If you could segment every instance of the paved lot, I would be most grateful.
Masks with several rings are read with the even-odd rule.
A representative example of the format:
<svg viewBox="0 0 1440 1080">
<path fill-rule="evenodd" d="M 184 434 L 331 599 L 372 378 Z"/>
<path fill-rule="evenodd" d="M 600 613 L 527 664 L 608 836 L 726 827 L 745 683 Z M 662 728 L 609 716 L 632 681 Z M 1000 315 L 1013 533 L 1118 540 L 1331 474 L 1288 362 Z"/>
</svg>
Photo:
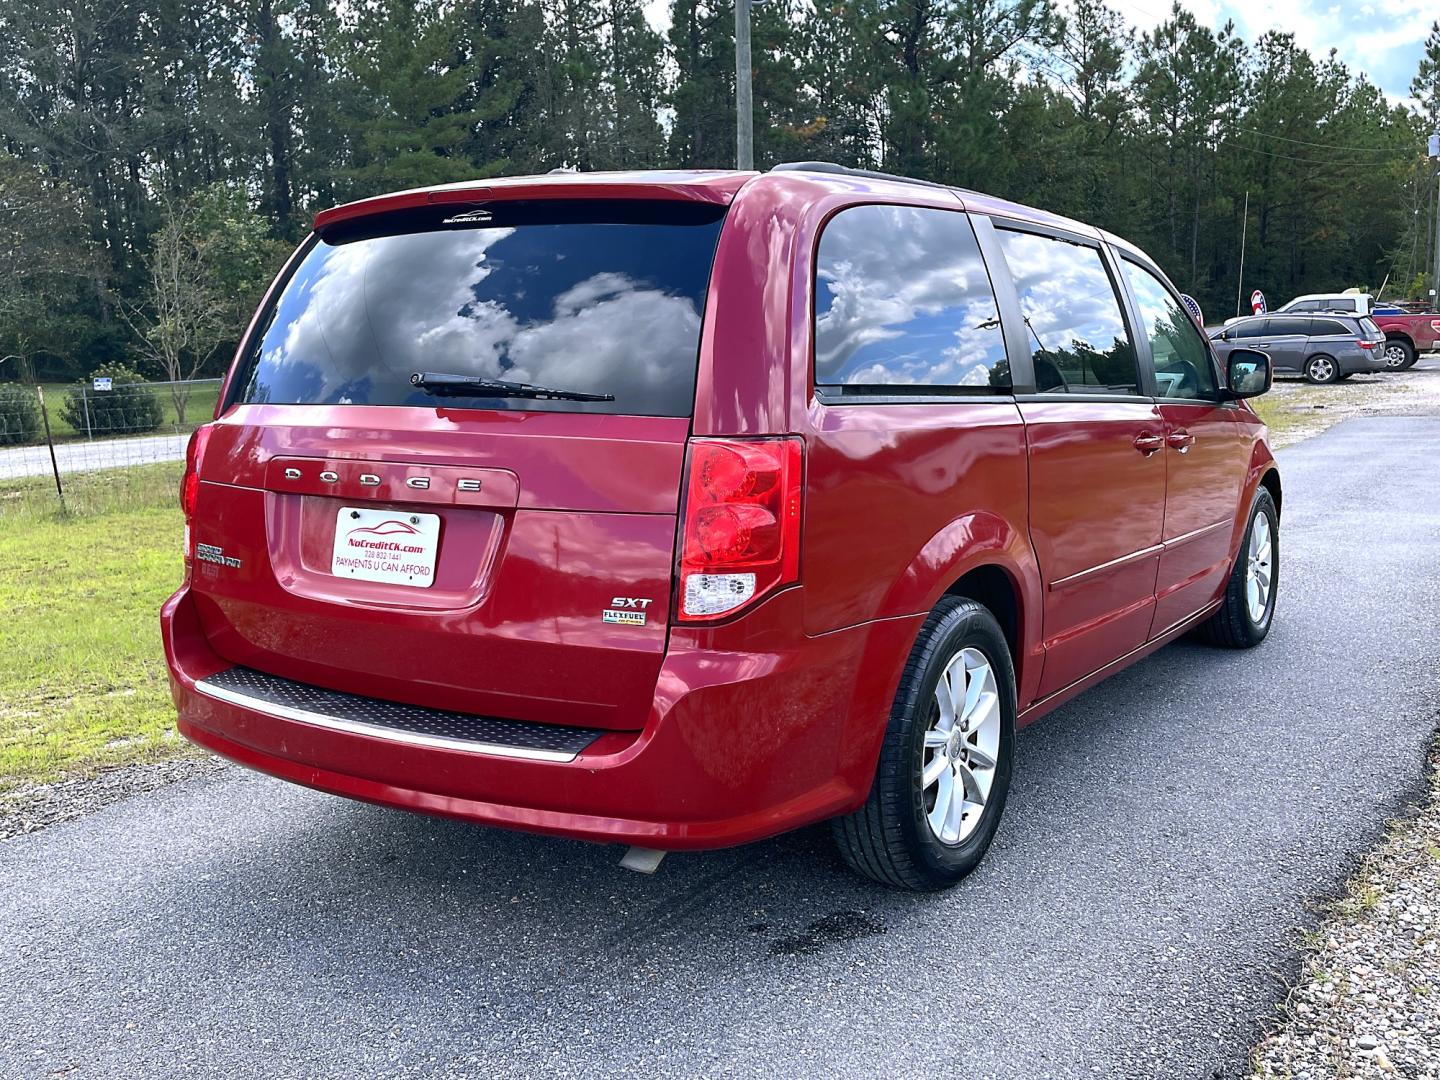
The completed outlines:
<svg viewBox="0 0 1440 1080">
<path fill-rule="evenodd" d="M 62 473 L 68 473 L 178 460 L 183 460 L 189 434 L 178 434 L 57 443 L 55 447 L 56 464 Z M 48 447 L 42 445 L 0 449 L 0 479 L 48 475 L 53 471 Z"/>
<path fill-rule="evenodd" d="M 0 846 L 0 1075 L 278 1077 L 588 1075 L 1081 1077 L 1236 1077 L 1293 964 L 1296 934 L 1311 923 L 1310 900 L 1332 893 L 1419 781 L 1423 748 L 1439 712 L 1440 417 L 1353 420 L 1281 454 L 1286 486 L 1280 612 L 1269 643 L 1246 655 L 1179 643 L 1097 689 L 1020 735 L 1016 785 L 998 842 L 981 871 L 948 895 L 916 897 L 878 890 L 846 874 L 820 829 L 725 853 L 672 856 L 654 879 L 619 871 L 616 850 L 476 829 L 332 799 L 237 770 L 118 804 L 87 818 Z"/>
</svg>

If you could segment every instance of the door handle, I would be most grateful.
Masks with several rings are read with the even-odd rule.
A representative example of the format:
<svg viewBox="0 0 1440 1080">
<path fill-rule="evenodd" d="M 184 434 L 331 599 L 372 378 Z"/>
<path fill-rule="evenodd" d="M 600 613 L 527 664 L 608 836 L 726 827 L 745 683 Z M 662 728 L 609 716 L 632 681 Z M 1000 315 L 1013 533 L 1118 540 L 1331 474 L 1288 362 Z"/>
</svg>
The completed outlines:
<svg viewBox="0 0 1440 1080">
<path fill-rule="evenodd" d="M 1171 432 L 1166 438 L 1167 444 L 1182 454 L 1187 452 L 1190 447 L 1195 441 L 1195 437 L 1183 429 L 1178 429 Z"/>
<path fill-rule="evenodd" d="M 1134 448 L 1147 456 L 1162 449 L 1166 441 L 1160 436 L 1147 431 L 1142 431 L 1133 441 Z"/>
</svg>

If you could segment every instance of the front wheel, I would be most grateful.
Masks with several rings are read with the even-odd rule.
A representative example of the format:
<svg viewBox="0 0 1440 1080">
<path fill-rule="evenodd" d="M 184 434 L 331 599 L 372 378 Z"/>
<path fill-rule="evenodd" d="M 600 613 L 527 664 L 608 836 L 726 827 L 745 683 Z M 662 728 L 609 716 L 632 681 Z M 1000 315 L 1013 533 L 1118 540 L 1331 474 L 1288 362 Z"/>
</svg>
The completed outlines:
<svg viewBox="0 0 1440 1080">
<path fill-rule="evenodd" d="M 1326 384 L 1335 382 L 1339 375 L 1339 367 L 1335 360 L 1325 355 L 1318 355 L 1308 359 L 1305 364 L 1303 373 L 1306 380 L 1315 384 Z"/>
<path fill-rule="evenodd" d="M 1278 584 L 1280 550 L 1278 528 L 1278 512 L 1270 492 L 1261 485 L 1253 500 L 1248 525 L 1220 607 L 1199 629 L 1200 635 L 1212 644 L 1233 648 L 1251 648 L 1264 640 L 1273 622 Z"/>
<path fill-rule="evenodd" d="M 1013 667 L 1005 637 L 993 615 L 981 603 L 947 596 L 927 618 L 901 677 L 870 794 L 861 809 L 835 821 L 833 830 L 842 857 L 854 870 L 884 884 L 916 891 L 934 891 L 955 884 L 978 865 L 996 833 L 1010 785 L 1016 704 Z"/>
<path fill-rule="evenodd" d="M 1387 370 L 1395 371 L 1408 369 L 1414 365 L 1417 359 L 1415 349 L 1405 341 L 1396 339 L 1386 340 L 1384 354 Z"/>
</svg>

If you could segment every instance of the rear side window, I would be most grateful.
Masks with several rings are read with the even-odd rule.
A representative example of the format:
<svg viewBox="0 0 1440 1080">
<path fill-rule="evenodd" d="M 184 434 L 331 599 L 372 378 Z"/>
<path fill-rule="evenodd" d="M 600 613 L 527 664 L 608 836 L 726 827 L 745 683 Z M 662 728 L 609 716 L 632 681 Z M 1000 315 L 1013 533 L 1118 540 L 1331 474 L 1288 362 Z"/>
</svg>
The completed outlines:
<svg viewBox="0 0 1440 1080">
<path fill-rule="evenodd" d="M 1218 381 L 1211 362 L 1209 350 L 1191 316 L 1158 278 L 1137 264 L 1124 259 L 1122 266 L 1135 298 L 1142 322 L 1140 329 L 1148 338 L 1155 373 L 1157 392 L 1162 397 L 1198 399 L 1214 399 L 1218 393 Z"/>
<path fill-rule="evenodd" d="M 1287 307 L 1286 311 L 1297 312 L 1317 311 L 1322 309 L 1323 305 L 1321 301 L 1315 300 L 1306 300 L 1297 302 Z"/>
<path fill-rule="evenodd" d="M 1037 391 L 1139 394 L 1134 350 L 1129 339 L 1114 286 L 1097 249 L 1051 237 L 1000 229 L 998 234 L 1018 292 L 1027 334 L 1031 339 Z"/>
<path fill-rule="evenodd" d="M 1346 328 L 1342 323 L 1332 320 L 1318 319 L 1314 321 L 1310 332 L 1311 336 L 1322 336 L 1353 335 L 1353 331 Z"/>
<path fill-rule="evenodd" d="M 815 297 L 815 379 L 817 386 L 869 391 L 894 389 L 941 391 L 1009 389 L 1011 380 L 994 294 L 969 220 L 962 212 L 899 206 L 865 205 L 841 211 L 825 226 L 818 248 Z"/>
<path fill-rule="evenodd" d="M 690 204 L 549 203 L 493 203 L 485 209 L 430 208 L 347 223 L 314 242 L 268 314 L 237 383 L 236 401 L 256 403 L 394 405 L 686 416 L 692 412 L 702 315 L 723 208 Z M 419 371 L 473 376 L 616 397 L 607 403 L 466 396 L 432 397 L 412 386 L 410 376 Z"/>
<path fill-rule="evenodd" d="M 1269 318 L 1266 336 L 1308 336 L 1311 331 L 1312 319 L 1301 317 L 1281 317 Z"/>
<path fill-rule="evenodd" d="M 1377 323 L 1368 317 L 1362 317 L 1359 321 L 1360 326 L 1365 333 L 1372 337 L 1377 337 L 1383 334 Z"/>
</svg>

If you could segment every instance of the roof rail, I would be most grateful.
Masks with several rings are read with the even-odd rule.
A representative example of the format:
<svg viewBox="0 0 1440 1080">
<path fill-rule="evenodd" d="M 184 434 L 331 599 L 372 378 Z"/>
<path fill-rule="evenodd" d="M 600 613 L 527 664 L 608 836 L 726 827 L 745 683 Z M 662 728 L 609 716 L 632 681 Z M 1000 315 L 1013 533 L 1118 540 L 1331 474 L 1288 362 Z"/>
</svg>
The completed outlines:
<svg viewBox="0 0 1440 1080">
<path fill-rule="evenodd" d="M 948 191 L 954 189 L 944 184 L 885 172 L 847 167 L 832 162 L 818 161 L 799 161 L 776 164 L 768 171 L 777 172 L 799 171 L 851 176 L 890 181 L 942 189 Z"/>
</svg>

